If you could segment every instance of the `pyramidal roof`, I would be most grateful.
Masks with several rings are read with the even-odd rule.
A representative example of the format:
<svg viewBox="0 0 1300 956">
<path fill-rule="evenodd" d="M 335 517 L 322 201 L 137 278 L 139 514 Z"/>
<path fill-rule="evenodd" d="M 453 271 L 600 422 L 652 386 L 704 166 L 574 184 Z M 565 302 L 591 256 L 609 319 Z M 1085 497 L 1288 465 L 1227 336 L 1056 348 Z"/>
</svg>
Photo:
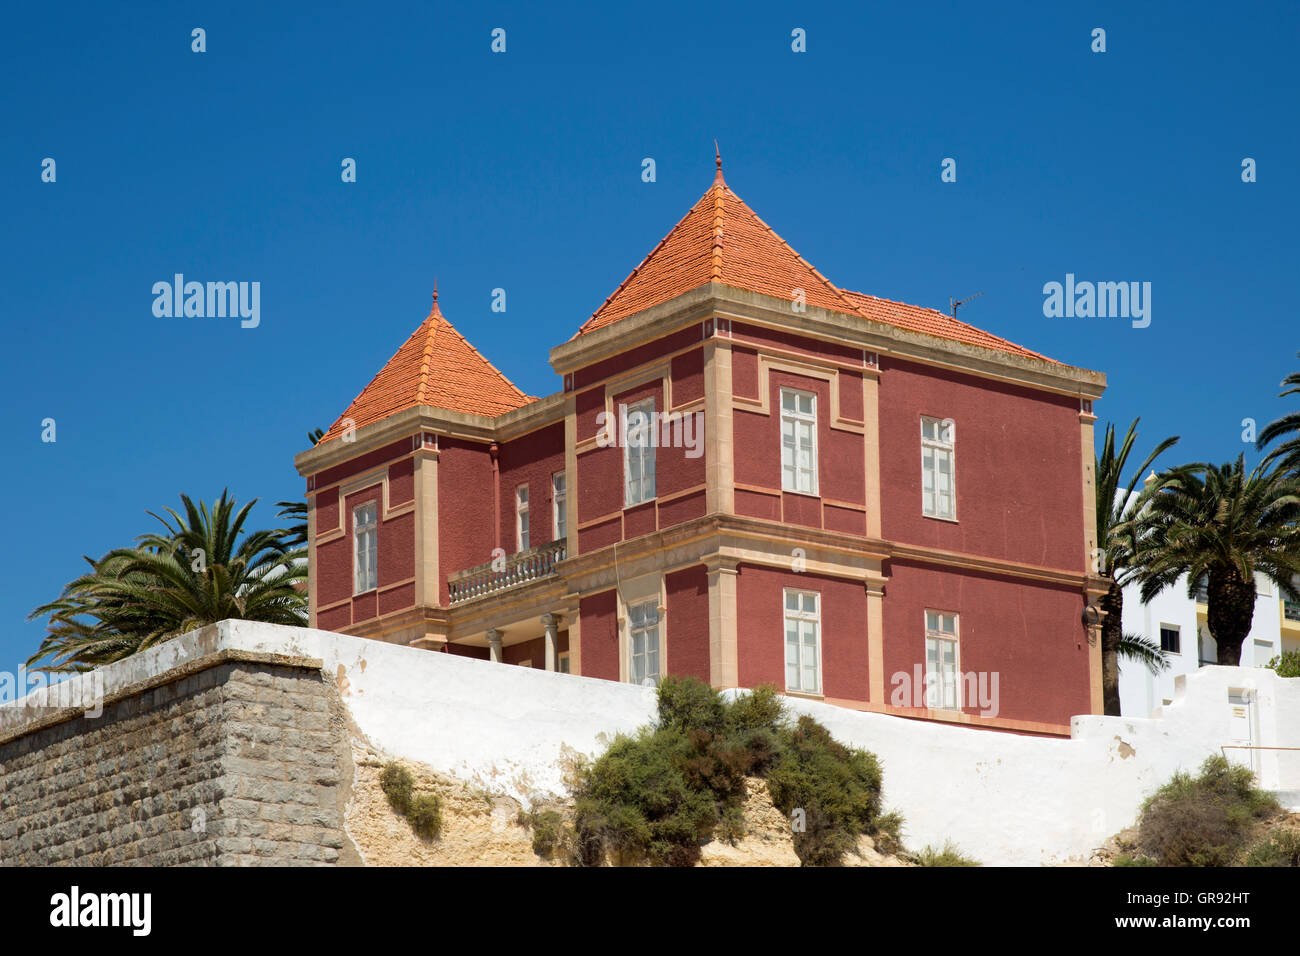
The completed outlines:
<svg viewBox="0 0 1300 956">
<path fill-rule="evenodd" d="M 607 327 L 619 320 L 712 282 L 789 301 L 802 288 L 806 304 L 960 342 L 1052 362 L 1056 361 L 935 310 L 840 289 L 803 258 L 766 224 L 724 181 L 719 156 L 714 182 L 701 198 L 578 330 L 574 338 Z"/>
<path fill-rule="evenodd" d="M 440 312 L 435 288 L 431 310 L 428 316 L 333 424 L 321 441 L 327 441 L 342 435 L 349 419 L 360 428 L 412 407 L 423 406 L 493 417 L 536 400 L 520 390 L 467 341 Z"/>
<path fill-rule="evenodd" d="M 791 298 L 795 289 L 803 289 L 807 303 L 842 312 L 856 311 L 845 295 L 800 256 L 746 205 L 724 181 L 719 158 L 714 183 L 685 216 L 633 271 L 576 334 L 580 335 L 605 327 L 625 317 L 711 282 L 787 299 Z"/>
</svg>

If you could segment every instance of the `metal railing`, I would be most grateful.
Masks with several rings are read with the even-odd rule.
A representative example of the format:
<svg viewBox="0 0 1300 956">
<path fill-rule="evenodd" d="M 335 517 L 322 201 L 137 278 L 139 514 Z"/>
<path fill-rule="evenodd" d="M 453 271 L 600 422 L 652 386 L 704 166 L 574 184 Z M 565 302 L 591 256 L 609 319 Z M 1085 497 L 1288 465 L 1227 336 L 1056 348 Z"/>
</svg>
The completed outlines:
<svg viewBox="0 0 1300 956">
<path fill-rule="evenodd" d="M 449 603 L 454 605 L 511 589 L 555 574 L 557 565 L 567 557 L 567 542 L 561 539 L 508 556 L 495 562 L 489 562 L 448 575 Z"/>
<path fill-rule="evenodd" d="M 1283 604 L 1283 615 L 1286 620 L 1300 622 L 1300 602 L 1284 599 Z"/>
</svg>

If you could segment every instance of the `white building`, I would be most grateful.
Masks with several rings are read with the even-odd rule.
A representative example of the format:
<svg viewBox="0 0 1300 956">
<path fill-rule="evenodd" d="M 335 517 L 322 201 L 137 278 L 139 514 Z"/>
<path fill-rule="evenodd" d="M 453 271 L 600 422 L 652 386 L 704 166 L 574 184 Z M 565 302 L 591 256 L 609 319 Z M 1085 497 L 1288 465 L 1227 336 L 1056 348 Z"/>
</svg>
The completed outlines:
<svg viewBox="0 0 1300 956">
<path fill-rule="evenodd" d="M 1139 662 L 1120 659 L 1120 691 L 1121 709 L 1124 716 L 1147 717 L 1157 708 L 1170 703 L 1174 696 L 1174 681 L 1180 675 L 1188 674 L 1205 664 L 1217 664 L 1217 646 L 1207 626 L 1207 607 L 1203 590 L 1195 600 L 1187 596 L 1186 577 L 1157 595 L 1150 604 L 1142 604 L 1137 585 L 1124 588 L 1123 628 L 1125 633 L 1144 635 L 1168 651 L 1169 669 L 1155 676 Z M 1280 595 L 1277 586 L 1267 579 L 1257 575 L 1256 582 L 1258 594 L 1251 631 L 1241 648 L 1240 667 L 1264 667 L 1272 657 L 1288 650 L 1300 650 L 1300 602 L 1286 600 Z"/>
</svg>

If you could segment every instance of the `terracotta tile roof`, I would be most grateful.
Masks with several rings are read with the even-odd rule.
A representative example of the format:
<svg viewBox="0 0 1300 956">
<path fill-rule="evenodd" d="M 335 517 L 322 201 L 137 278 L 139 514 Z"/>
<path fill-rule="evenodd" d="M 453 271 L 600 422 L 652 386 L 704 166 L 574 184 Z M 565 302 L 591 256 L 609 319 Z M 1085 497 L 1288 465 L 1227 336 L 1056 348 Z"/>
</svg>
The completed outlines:
<svg viewBox="0 0 1300 956">
<path fill-rule="evenodd" d="M 576 334 L 581 336 L 681 294 L 712 282 L 791 300 L 796 289 L 803 289 L 807 303 L 841 312 L 855 311 L 840 291 L 799 255 L 764 222 L 726 185 L 719 170 L 711 187 L 671 231 L 634 270 Z"/>
<path fill-rule="evenodd" d="M 322 441 L 332 440 L 345 432 L 345 419 L 351 419 L 357 428 L 379 421 L 397 412 L 420 405 L 493 417 L 537 400 L 522 392 L 472 346 L 439 311 L 436 290 L 431 312 L 326 433 Z"/>
<path fill-rule="evenodd" d="M 621 319 L 712 282 L 788 300 L 793 299 L 794 289 L 803 289 L 807 304 L 977 346 L 1049 361 L 1056 361 L 933 310 L 839 289 L 798 254 L 749 208 L 723 180 L 720 161 L 713 185 L 577 332 L 573 338 L 608 326 Z"/>
<path fill-rule="evenodd" d="M 853 302 L 858 313 L 868 319 L 905 329 L 979 346 L 1060 364 L 1055 360 L 965 323 L 939 311 L 845 290 L 844 295 Z"/>
</svg>

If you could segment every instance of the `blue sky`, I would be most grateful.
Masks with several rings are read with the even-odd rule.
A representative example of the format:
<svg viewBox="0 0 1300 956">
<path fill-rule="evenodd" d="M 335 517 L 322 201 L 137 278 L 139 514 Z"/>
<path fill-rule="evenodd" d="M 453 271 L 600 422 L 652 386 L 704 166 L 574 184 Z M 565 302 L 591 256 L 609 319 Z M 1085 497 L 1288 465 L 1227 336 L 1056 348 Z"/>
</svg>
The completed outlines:
<svg viewBox="0 0 1300 956">
<path fill-rule="evenodd" d="M 729 184 L 800 253 L 840 286 L 935 308 L 982 290 L 960 317 L 1060 360 L 1106 372 L 1110 388 L 1096 410 L 1107 421 L 1143 416 L 1143 445 L 1180 433 L 1179 460 L 1227 460 L 1242 451 L 1242 418 L 1267 423 L 1287 407 L 1275 397 L 1283 375 L 1300 368 L 1297 302 L 1296 4 L 1026 4 L 660 4 L 642 5 L 489 4 L 470 12 L 432 4 L 303 4 L 295 13 L 270 4 L 10 5 L 1 30 L 4 336 L 0 359 L 8 410 L 2 420 L 9 544 L 0 554 L 0 669 L 12 669 L 40 643 L 42 624 L 23 620 L 95 556 L 152 528 L 146 510 L 178 505 L 178 496 L 260 498 L 254 525 L 274 524 L 274 501 L 303 496 L 292 461 L 312 427 L 327 427 L 425 316 L 435 275 L 445 315 L 523 390 L 548 395 L 560 386 L 546 361 L 710 185 L 716 137 Z M 235 319 L 155 318 L 151 287 L 179 272 L 192 279 L 261 282 L 261 325 L 244 330 Z M 1152 321 L 1044 318 L 1042 286 L 1070 272 L 1082 280 L 1152 282 Z M 357 159 L 357 183 L 340 182 L 342 158 Z M 939 181 L 944 157 L 957 159 L 957 183 Z M 1257 160 L 1258 182 L 1241 182 L 1242 158 Z M 207 53 L 191 53 L 192 28 L 206 29 Z M 490 32 L 506 29 L 506 53 L 492 54 Z M 1106 29 L 1107 52 L 1090 51 L 1093 28 Z M 806 30 L 807 53 L 791 52 L 792 29 Z M 56 419 L 57 442 L 41 442 L 42 419 Z M 43 158 L 56 159 L 56 183 L 41 182 Z M 643 158 L 655 158 L 657 182 L 641 182 Z M 496 287 L 507 290 L 507 312 L 490 310 Z"/>
</svg>

